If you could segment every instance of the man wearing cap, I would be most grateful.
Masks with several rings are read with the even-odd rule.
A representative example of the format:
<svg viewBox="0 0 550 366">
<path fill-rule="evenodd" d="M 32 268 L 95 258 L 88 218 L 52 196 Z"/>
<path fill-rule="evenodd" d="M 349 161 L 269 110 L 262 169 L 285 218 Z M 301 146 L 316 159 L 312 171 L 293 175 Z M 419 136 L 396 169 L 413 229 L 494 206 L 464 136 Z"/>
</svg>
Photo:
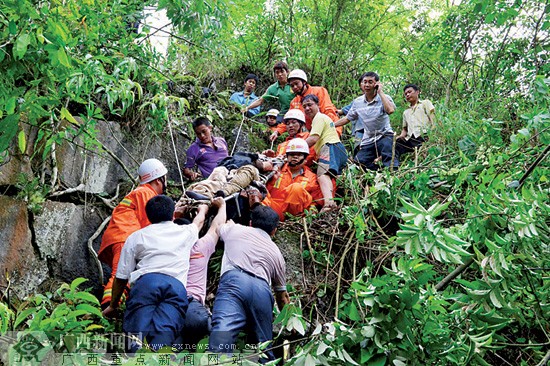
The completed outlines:
<svg viewBox="0 0 550 366">
<path fill-rule="evenodd" d="M 150 198 L 165 192 L 166 186 L 166 178 L 167 170 L 163 163 L 156 159 L 147 159 L 139 167 L 138 172 L 140 179 L 140 186 L 129 193 L 115 208 L 113 212 L 108 226 L 103 235 L 101 244 L 98 255 L 99 259 L 104 263 L 110 266 L 112 270 L 110 279 L 104 289 L 103 299 L 101 300 L 102 308 L 108 306 L 111 300 L 112 288 L 116 273 L 121 251 L 124 243 L 130 234 L 150 224 L 145 211 L 145 207 Z"/>
<path fill-rule="evenodd" d="M 270 133 L 277 132 L 279 135 L 286 131 L 286 127 L 285 127 L 284 123 L 279 123 L 278 117 L 279 113 L 280 112 L 276 109 L 270 109 L 266 114 L 266 123 L 268 126 Z"/>
<path fill-rule="evenodd" d="M 286 150 L 287 163 L 272 178 L 267 185 L 268 195 L 262 203 L 274 209 L 278 214 L 281 221 L 283 221 L 285 216 L 285 211 L 294 216 L 303 214 L 304 211 L 321 202 L 323 195 L 316 174 L 311 171 L 306 165 L 306 161 L 311 149 L 303 138 L 295 138 L 288 142 Z"/>
<path fill-rule="evenodd" d="M 259 98 L 253 93 L 258 83 L 258 77 L 254 74 L 248 74 L 245 79 L 244 84 L 244 90 L 240 92 L 236 92 L 231 95 L 230 101 L 243 107 L 247 107 Z M 261 108 L 259 105 L 258 107 L 249 109 L 245 112 L 247 117 L 251 117 L 259 113 Z"/>
<path fill-rule="evenodd" d="M 289 69 L 287 64 L 282 61 L 277 61 L 274 66 L 273 69 L 274 74 L 277 81 L 268 88 L 262 96 L 243 109 L 243 112 L 247 112 L 252 109 L 261 105 L 266 101 L 278 101 L 280 109 L 277 119 L 278 122 L 281 122 L 285 113 L 289 110 L 290 102 L 294 96 L 289 85 L 287 80 Z"/>
</svg>

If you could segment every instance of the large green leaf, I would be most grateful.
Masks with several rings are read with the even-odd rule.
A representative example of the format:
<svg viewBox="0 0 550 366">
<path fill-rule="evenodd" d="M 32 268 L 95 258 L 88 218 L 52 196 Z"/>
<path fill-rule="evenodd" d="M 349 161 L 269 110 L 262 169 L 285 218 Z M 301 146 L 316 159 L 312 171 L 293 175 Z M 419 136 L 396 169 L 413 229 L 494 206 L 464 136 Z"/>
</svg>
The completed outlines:
<svg viewBox="0 0 550 366">
<path fill-rule="evenodd" d="M 18 146 L 21 153 L 22 154 L 24 154 L 26 150 L 26 136 L 24 131 L 22 130 L 21 130 L 18 135 Z"/>
<path fill-rule="evenodd" d="M 75 298 L 83 300 L 87 302 L 95 305 L 99 305 L 99 300 L 93 295 L 87 292 L 78 292 L 73 295 L 74 299 Z"/>
<path fill-rule="evenodd" d="M 23 58 L 27 51 L 28 46 L 29 46 L 31 39 L 30 35 L 26 33 L 22 33 L 17 39 L 14 46 L 13 51 L 14 59 L 19 60 Z"/>
<path fill-rule="evenodd" d="M 102 314 L 100 309 L 91 305 L 87 304 L 79 304 L 75 307 L 79 310 L 83 310 L 87 312 L 88 313 L 96 315 L 99 317 L 102 317 Z"/>
<path fill-rule="evenodd" d="M 70 287 L 70 291 L 74 293 L 78 287 L 79 286 L 85 282 L 89 281 L 87 279 L 82 277 L 78 277 L 71 282 Z M 62 111 L 64 109 L 63 107 Z"/>
<path fill-rule="evenodd" d="M 12 114 L 5 117 L 0 123 L 0 154 L 6 151 L 17 134 L 19 118 L 20 118 L 19 114 Z"/>
<path fill-rule="evenodd" d="M 18 329 L 16 328 L 31 315 L 35 313 L 36 312 L 36 308 L 32 307 L 33 308 L 28 308 L 19 313 L 17 316 L 13 326 L 14 329 Z"/>
</svg>

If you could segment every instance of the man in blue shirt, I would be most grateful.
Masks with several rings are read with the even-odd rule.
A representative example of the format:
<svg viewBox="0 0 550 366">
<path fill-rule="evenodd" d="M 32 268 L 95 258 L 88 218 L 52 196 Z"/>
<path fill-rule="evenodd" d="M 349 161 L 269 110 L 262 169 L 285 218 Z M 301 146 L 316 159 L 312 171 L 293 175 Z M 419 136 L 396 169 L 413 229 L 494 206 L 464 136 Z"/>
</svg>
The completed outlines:
<svg viewBox="0 0 550 366">
<path fill-rule="evenodd" d="M 360 120 L 351 121 L 351 133 L 353 137 L 353 141 L 354 145 L 353 154 L 356 154 L 359 149 L 360 144 L 364 133 L 363 122 Z M 337 112 L 339 116 L 346 116 L 351 109 L 353 103 L 353 99 L 350 103 L 339 110 Z"/>
<path fill-rule="evenodd" d="M 361 120 L 363 123 L 364 131 L 359 150 L 355 156 L 355 160 L 367 168 L 373 170 L 378 170 L 377 162 L 380 158 L 383 165 L 387 167 L 391 166 L 398 167 L 398 160 L 393 151 L 393 139 L 394 133 L 391 127 L 390 122 L 389 115 L 395 111 L 395 105 L 391 97 L 385 94 L 381 83 L 378 74 L 371 72 L 366 72 L 359 79 L 359 84 L 364 94 L 354 100 L 351 108 L 347 115 L 336 122 L 334 126 L 342 126 L 352 121 Z"/>
<path fill-rule="evenodd" d="M 245 79 L 244 84 L 244 90 L 240 92 L 236 92 L 231 95 L 230 101 L 244 107 L 248 106 L 259 98 L 253 93 L 256 87 L 258 82 L 258 77 L 254 74 L 248 74 Z M 260 112 L 261 106 L 251 109 L 246 112 L 246 117 L 252 117 Z"/>
</svg>

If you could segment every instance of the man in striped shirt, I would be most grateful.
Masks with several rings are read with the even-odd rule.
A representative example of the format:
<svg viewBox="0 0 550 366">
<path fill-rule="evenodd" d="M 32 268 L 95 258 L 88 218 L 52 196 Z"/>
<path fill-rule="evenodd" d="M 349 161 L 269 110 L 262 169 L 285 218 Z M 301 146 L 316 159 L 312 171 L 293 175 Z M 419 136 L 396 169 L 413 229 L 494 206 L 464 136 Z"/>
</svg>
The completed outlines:
<svg viewBox="0 0 550 366">
<path fill-rule="evenodd" d="M 359 120 L 363 122 L 364 131 L 359 150 L 355 156 L 355 160 L 370 170 L 378 170 L 378 161 L 381 160 L 382 164 L 387 167 L 392 166 L 395 168 L 399 165 L 397 155 L 393 153 L 393 140 L 394 132 L 391 127 L 390 122 L 389 115 L 395 112 L 395 105 L 392 98 L 384 93 L 382 84 L 378 75 L 374 72 L 366 72 L 359 79 L 359 83 L 364 95 L 355 99 L 351 108 L 347 115 L 336 122 L 334 126 L 342 126 L 352 121 Z"/>
</svg>

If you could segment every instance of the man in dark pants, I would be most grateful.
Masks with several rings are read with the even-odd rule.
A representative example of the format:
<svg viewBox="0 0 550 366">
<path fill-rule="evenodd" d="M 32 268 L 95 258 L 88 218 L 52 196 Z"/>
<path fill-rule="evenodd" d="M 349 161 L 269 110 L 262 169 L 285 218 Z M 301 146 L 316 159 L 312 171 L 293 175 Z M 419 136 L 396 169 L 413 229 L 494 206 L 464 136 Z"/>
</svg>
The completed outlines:
<svg viewBox="0 0 550 366">
<path fill-rule="evenodd" d="M 172 222 L 175 206 L 172 199 L 163 195 L 157 195 L 147 202 L 145 210 L 151 225 L 137 231 L 130 235 L 123 246 L 113 287 L 111 303 L 103 312 L 104 316 L 111 317 L 115 316 L 123 290 L 129 281 L 131 288 L 124 316 L 123 329 L 125 333 L 137 335 L 155 351 L 165 346 L 172 346 L 181 333 L 184 323 L 188 302 L 186 289 L 191 249 L 198 239 L 198 234 L 203 225 L 208 207 L 204 205 L 199 206 L 199 211 L 191 225 L 181 226 Z M 139 346 L 130 350 L 135 352 Z"/>
<path fill-rule="evenodd" d="M 246 331 L 250 342 L 261 343 L 272 340 L 272 328 L 274 299 L 270 287 L 274 288 L 277 304 L 281 310 L 290 300 L 286 290 L 285 261 L 278 247 L 271 239 L 276 231 L 279 220 L 277 213 L 269 207 L 258 204 L 251 212 L 251 226 L 245 226 L 229 222 L 220 228 L 220 236 L 225 244 L 224 255 L 222 260 L 221 277 L 213 308 L 212 321 L 212 330 L 209 340 L 209 351 L 217 353 L 231 353 L 235 348 L 235 343 L 240 331 Z M 268 359 L 273 360 L 274 356 L 272 351 L 265 351 Z"/>
<path fill-rule="evenodd" d="M 377 162 L 379 158 L 386 167 L 392 166 L 392 160 L 394 169 L 398 166 L 398 156 L 393 154 L 393 139 L 394 133 L 391 127 L 390 122 L 389 115 L 395 111 L 395 105 L 391 97 L 385 94 L 383 90 L 383 86 L 377 73 L 372 72 L 366 72 L 358 80 L 364 95 L 355 99 L 351 108 L 347 115 L 336 122 L 334 126 L 341 126 L 358 119 L 363 122 L 364 131 L 359 150 L 355 156 L 355 160 L 367 168 L 373 170 L 378 170 Z"/>
<path fill-rule="evenodd" d="M 404 88 L 404 94 L 405 98 L 410 105 L 408 109 L 403 112 L 403 128 L 401 134 L 397 137 L 396 148 L 400 155 L 403 154 L 413 152 L 415 148 L 419 147 L 426 141 L 425 136 L 428 131 L 433 127 L 435 120 L 435 109 L 430 100 L 419 100 L 420 90 L 418 86 L 414 84 L 407 84 Z"/>
</svg>

